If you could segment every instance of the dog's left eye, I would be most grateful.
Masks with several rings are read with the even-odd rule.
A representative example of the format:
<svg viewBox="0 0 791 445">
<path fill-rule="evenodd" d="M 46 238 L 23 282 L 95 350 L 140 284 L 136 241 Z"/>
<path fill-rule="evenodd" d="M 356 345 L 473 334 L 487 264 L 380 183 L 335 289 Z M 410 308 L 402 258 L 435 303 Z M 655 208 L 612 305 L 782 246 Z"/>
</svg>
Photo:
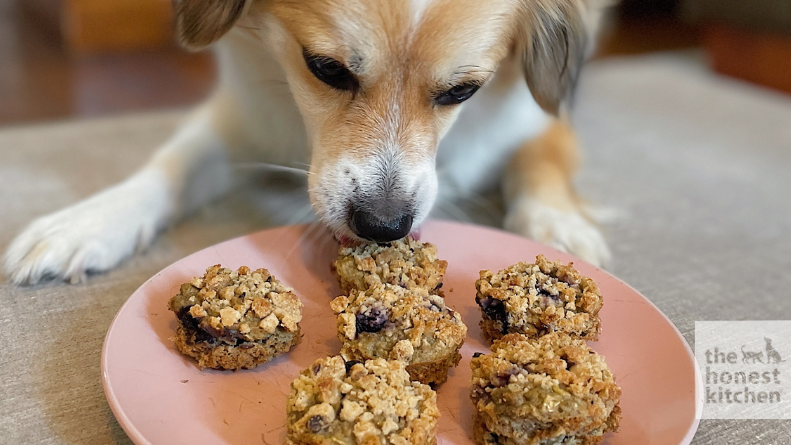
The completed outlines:
<svg viewBox="0 0 791 445">
<path fill-rule="evenodd" d="M 308 68 L 314 76 L 329 86 L 342 91 L 356 91 L 359 87 L 359 83 L 356 77 L 343 64 L 336 60 L 328 57 L 315 55 L 304 50 L 304 57 Z"/>
<path fill-rule="evenodd" d="M 454 105 L 465 101 L 471 97 L 480 87 L 480 85 L 475 83 L 468 83 L 464 84 L 458 85 L 437 95 L 434 100 L 437 105 Z"/>
</svg>

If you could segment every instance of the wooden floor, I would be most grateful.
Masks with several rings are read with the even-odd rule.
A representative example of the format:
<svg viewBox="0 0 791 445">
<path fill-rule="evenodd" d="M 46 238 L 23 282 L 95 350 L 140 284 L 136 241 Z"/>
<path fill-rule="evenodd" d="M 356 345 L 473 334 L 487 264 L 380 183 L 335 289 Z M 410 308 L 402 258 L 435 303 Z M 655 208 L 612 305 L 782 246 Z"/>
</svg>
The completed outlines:
<svg viewBox="0 0 791 445">
<path fill-rule="evenodd" d="M 106 55 L 80 58 L 70 57 L 63 49 L 57 36 L 48 33 L 15 8 L 14 1 L 0 0 L 0 126 L 57 119 L 124 113 L 146 110 L 189 106 L 199 102 L 209 94 L 215 81 L 216 71 L 211 53 L 192 54 L 175 50 L 146 53 Z M 646 52 L 698 45 L 699 41 L 696 31 L 668 17 L 621 17 L 614 20 L 613 26 L 600 45 L 599 57 Z"/>
<path fill-rule="evenodd" d="M 184 107 L 198 102 L 210 92 L 216 75 L 213 58 L 210 53 L 193 54 L 172 50 L 146 53 L 113 54 L 79 58 L 69 56 L 63 48 L 57 35 L 52 35 L 16 8 L 14 1 L 0 0 L 0 125 L 77 117 L 122 113 L 161 108 Z"/>
</svg>

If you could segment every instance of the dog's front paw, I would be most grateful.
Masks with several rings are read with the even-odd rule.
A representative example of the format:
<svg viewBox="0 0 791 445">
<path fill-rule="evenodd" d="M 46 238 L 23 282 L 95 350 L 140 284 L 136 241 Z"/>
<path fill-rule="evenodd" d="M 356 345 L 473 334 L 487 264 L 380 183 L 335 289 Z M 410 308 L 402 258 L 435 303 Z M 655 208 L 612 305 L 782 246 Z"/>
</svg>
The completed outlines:
<svg viewBox="0 0 791 445">
<path fill-rule="evenodd" d="M 16 284 L 34 284 L 45 278 L 61 278 L 75 283 L 83 280 L 87 272 L 99 272 L 111 269 L 137 249 L 149 245 L 167 213 L 167 203 L 161 191 L 139 178 L 133 179 L 103 192 L 73 206 L 35 220 L 14 239 L 5 252 L 3 266 L 6 277 Z"/>
<path fill-rule="evenodd" d="M 503 224 L 507 230 L 523 235 L 578 257 L 596 266 L 603 267 L 610 261 L 610 251 L 600 229 L 580 212 L 568 212 L 562 211 L 532 199 L 522 199 L 512 204 L 509 208 Z"/>
</svg>

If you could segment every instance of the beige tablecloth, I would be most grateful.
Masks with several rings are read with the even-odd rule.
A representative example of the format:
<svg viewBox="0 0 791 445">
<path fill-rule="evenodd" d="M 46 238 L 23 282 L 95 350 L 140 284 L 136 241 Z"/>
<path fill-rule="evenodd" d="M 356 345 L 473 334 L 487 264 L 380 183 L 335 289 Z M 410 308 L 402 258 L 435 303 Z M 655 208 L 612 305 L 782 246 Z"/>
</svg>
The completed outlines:
<svg viewBox="0 0 791 445">
<path fill-rule="evenodd" d="M 656 303 L 692 343 L 695 320 L 791 319 L 791 110 L 791 98 L 710 74 L 694 54 L 672 54 L 609 60 L 588 66 L 576 99 L 575 121 L 586 150 L 586 162 L 577 184 L 583 195 L 595 203 L 620 210 L 624 215 L 606 226 L 616 262 L 610 270 Z M 117 270 L 91 278 L 86 285 L 68 285 L 57 282 L 22 288 L 0 283 L 0 444 L 58 443 L 77 444 L 130 443 L 107 406 L 100 382 L 99 359 L 104 334 L 118 308 L 142 282 L 171 262 L 208 245 L 271 225 L 294 221 L 288 208 L 272 216 L 262 209 L 266 197 L 258 183 L 252 190 L 211 206 L 163 235 L 149 251 L 134 257 Z M 180 121 L 180 111 L 0 130 L 0 249 L 31 219 L 70 204 L 125 177 L 139 166 Z M 694 444 L 791 444 L 791 421 L 702 421 Z M 482 212 L 469 211 L 473 220 Z"/>
</svg>

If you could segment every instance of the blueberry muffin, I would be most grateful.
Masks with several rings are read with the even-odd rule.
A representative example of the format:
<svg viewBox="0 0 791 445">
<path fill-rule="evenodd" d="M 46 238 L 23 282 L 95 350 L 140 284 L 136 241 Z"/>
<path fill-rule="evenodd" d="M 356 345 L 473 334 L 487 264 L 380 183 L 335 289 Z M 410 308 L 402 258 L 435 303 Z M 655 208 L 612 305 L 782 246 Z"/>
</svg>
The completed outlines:
<svg viewBox="0 0 791 445">
<path fill-rule="evenodd" d="M 351 445 L 355 444 L 404 445 L 436 444 L 436 425 L 440 415 L 436 400 L 436 394 L 429 386 L 410 380 L 402 362 L 377 359 L 364 362 L 345 361 L 340 355 L 317 360 L 311 367 L 302 371 L 299 377 L 292 382 L 290 395 L 287 401 L 287 445 Z"/>
<path fill-rule="evenodd" d="M 302 317 L 302 304 L 292 289 L 279 282 L 265 269 L 251 270 L 244 266 L 235 271 L 216 265 L 207 269 L 206 274 L 182 285 L 179 293 L 169 300 L 168 307 L 177 315 L 178 325 L 174 341 L 179 351 L 196 360 L 201 369 L 208 368 L 229 370 L 250 369 L 287 351 L 301 340 L 299 323 Z"/>
<path fill-rule="evenodd" d="M 538 339 L 529 339 L 519 334 L 509 334 L 494 342 L 491 355 L 476 353 L 471 361 L 472 375 L 470 395 L 475 408 L 473 432 L 476 443 L 483 445 L 593 445 L 602 442 L 604 433 L 618 430 L 620 415 L 619 399 L 621 392 L 603 358 L 587 347 L 584 341 L 575 339 L 564 333 L 550 333 Z"/>
<path fill-rule="evenodd" d="M 373 284 L 388 283 L 410 289 L 422 288 L 429 291 L 438 290 L 441 285 L 447 266 L 447 261 L 437 259 L 437 247 L 428 243 L 423 243 L 407 236 L 405 239 L 384 244 L 367 244 L 354 247 L 341 247 L 337 261 L 333 263 L 332 268 L 337 275 L 342 293 L 347 294 L 353 289 L 364 290 Z"/>
<path fill-rule="evenodd" d="M 591 279 L 581 275 L 571 264 L 564 265 L 558 261 L 550 262 L 542 255 L 538 255 L 535 263 L 529 264 L 521 262 L 496 273 L 486 270 L 480 272 L 480 278 L 475 284 L 477 291 L 475 300 L 483 312 L 480 325 L 485 336 L 491 340 L 499 338 L 508 333 L 519 333 L 535 339 L 550 332 L 565 332 L 573 337 L 588 340 L 598 340 L 601 324 L 598 314 L 603 304 L 602 297 L 596 283 Z"/>
<path fill-rule="evenodd" d="M 423 291 L 410 291 L 398 286 L 378 284 L 365 291 L 352 290 L 349 296 L 339 296 L 330 303 L 337 316 L 338 336 L 342 344 L 341 355 L 348 360 L 364 360 L 379 358 L 404 361 L 412 379 L 425 383 L 443 383 L 447 378 L 448 370 L 457 365 L 460 359 L 459 351 L 464 341 L 467 330 L 459 313 L 446 306 L 443 297 Z"/>
</svg>

